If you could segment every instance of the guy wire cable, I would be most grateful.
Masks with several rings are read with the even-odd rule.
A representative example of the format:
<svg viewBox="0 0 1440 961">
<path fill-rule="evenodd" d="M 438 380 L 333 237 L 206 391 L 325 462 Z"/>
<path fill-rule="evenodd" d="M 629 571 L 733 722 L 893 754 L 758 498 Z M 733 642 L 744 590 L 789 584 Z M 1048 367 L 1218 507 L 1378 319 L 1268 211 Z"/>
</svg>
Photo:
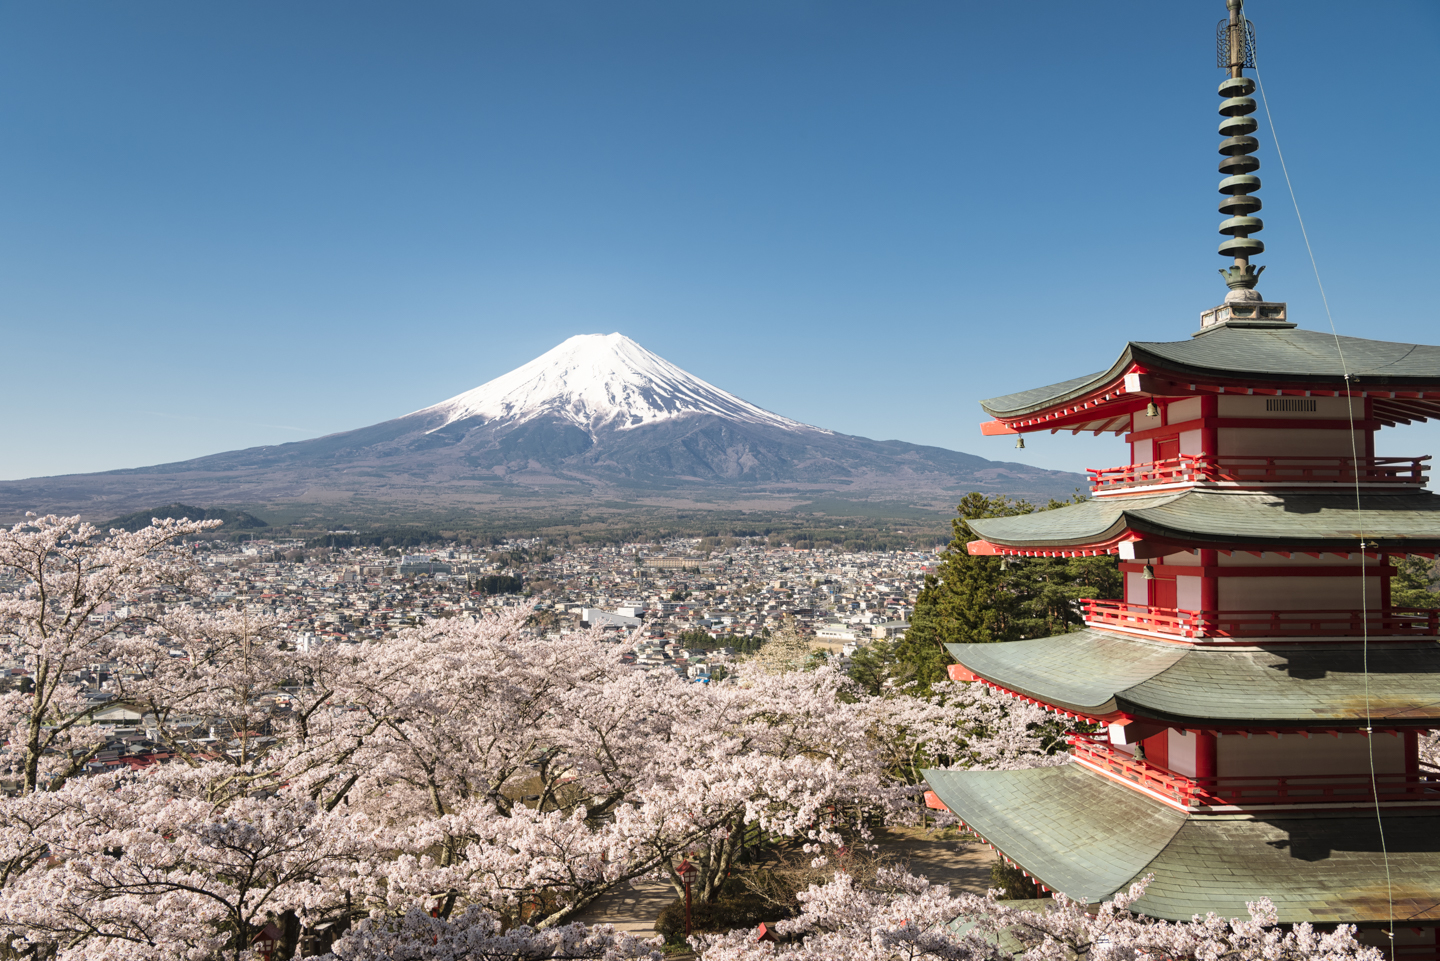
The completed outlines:
<svg viewBox="0 0 1440 961">
<path fill-rule="evenodd" d="M 1392 879 L 1379 795 L 1374 753 L 1374 737 L 1370 698 L 1370 681 L 1368 667 L 1368 597 L 1366 567 L 1366 543 L 1359 471 L 1353 472 L 1357 519 L 1360 536 L 1360 581 L 1362 644 L 1362 668 L 1367 750 L 1375 816 L 1386 880 L 1389 921 L 1390 959 L 1394 961 L 1396 953 L 1395 936 L 1395 905 Z M 1257 51 L 1253 69 L 1277 155 L 1312 267 L 1340 362 L 1345 384 L 1352 462 L 1358 464 L 1351 378 L 1318 267 L 1278 139 L 1258 65 L 1259 59 Z"/>
</svg>

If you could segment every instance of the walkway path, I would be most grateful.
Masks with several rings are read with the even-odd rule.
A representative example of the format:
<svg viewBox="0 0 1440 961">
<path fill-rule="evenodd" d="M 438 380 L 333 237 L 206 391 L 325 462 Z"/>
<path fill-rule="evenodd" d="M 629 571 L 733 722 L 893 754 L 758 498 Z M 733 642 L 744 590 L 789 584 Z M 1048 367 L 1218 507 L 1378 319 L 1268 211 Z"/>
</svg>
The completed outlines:
<svg viewBox="0 0 1440 961">
<path fill-rule="evenodd" d="M 929 878 L 932 883 L 949 885 L 955 894 L 962 891 L 983 894 L 990 887 L 990 868 L 995 856 L 986 846 L 976 843 L 936 839 L 933 832 L 919 828 L 900 828 L 877 832 L 877 842 L 883 851 L 892 853 L 902 865 L 908 864 L 910 872 Z"/>
<path fill-rule="evenodd" d="M 893 854 L 901 865 L 907 865 L 913 873 L 928 877 L 932 882 L 949 884 L 953 892 L 966 891 L 983 894 L 990 884 L 990 867 L 995 855 L 982 845 L 936 839 L 932 833 L 919 828 L 885 830 L 878 833 L 876 841 L 883 851 Z M 661 910 L 676 897 L 669 883 L 643 882 L 607 894 L 592 904 L 575 919 L 588 924 L 609 923 L 619 930 L 645 937 L 655 936 L 654 923 Z"/>
</svg>

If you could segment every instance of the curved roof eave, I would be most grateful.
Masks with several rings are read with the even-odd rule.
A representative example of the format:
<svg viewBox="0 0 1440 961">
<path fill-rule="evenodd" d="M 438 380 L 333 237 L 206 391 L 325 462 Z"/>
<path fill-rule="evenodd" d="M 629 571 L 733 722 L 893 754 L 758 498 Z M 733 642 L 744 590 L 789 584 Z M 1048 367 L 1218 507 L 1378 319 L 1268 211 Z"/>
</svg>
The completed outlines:
<svg viewBox="0 0 1440 961">
<path fill-rule="evenodd" d="M 1109 369 L 1055 384 L 980 401 L 981 408 L 996 418 L 1011 419 L 1034 413 L 1094 392 L 1098 388 L 1121 378 L 1131 364 L 1131 345 L 1127 345 L 1120 357 Z"/>
<path fill-rule="evenodd" d="M 999 419 L 1015 419 L 1078 399 L 1118 380 L 1135 364 L 1150 372 L 1168 374 L 1203 383 L 1247 381 L 1344 386 L 1345 370 L 1334 347 L 1337 340 L 1345 351 L 1352 387 L 1383 386 L 1440 388 L 1440 347 L 1346 337 L 1299 329 L 1278 330 L 1216 329 L 1185 342 L 1128 342 L 1115 362 L 1106 370 L 1059 383 L 980 401 L 983 410 Z"/>
<path fill-rule="evenodd" d="M 1078 715 L 1100 719 L 1129 715 L 1187 728 L 1327 729 L 1365 724 L 1367 718 L 1398 727 L 1433 727 L 1440 715 L 1440 646 L 1432 642 L 1409 643 L 1366 652 L 1364 645 L 1335 643 L 1265 647 L 1219 649 L 1160 643 L 1089 629 L 1081 632 L 1000 644 L 948 644 L 945 649 L 971 674 L 1008 691 Z M 1365 699 L 1367 672 L 1373 684 L 1368 710 Z"/>
<path fill-rule="evenodd" d="M 1356 550 L 1362 533 L 1369 547 L 1398 551 L 1440 551 L 1440 496 L 1424 491 L 1362 495 L 1362 514 L 1357 518 L 1351 495 L 1303 492 L 1268 493 L 1192 490 L 1156 495 L 1139 495 L 1123 498 L 1096 498 L 1050 511 L 969 521 L 971 528 L 986 542 L 1013 549 L 1088 548 L 1109 545 L 1127 534 L 1188 546 L 1213 546 L 1219 549 Z"/>
<path fill-rule="evenodd" d="M 1015 771 L 926 770 L 921 773 L 942 802 L 979 836 L 1050 888 L 1093 902 L 1105 899 L 1149 873 L 1155 876 L 1133 910 L 1154 918 L 1182 920 L 1212 912 L 1222 917 L 1244 916 L 1246 903 L 1268 896 L 1282 923 L 1440 921 L 1435 892 L 1440 880 L 1440 854 L 1429 840 L 1440 828 L 1440 815 L 1432 810 L 1396 811 L 1387 816 L 1389 833 L 1406 841 L 1386 851 L 1372 812 L 1365 811 L 1303 812 L 1255 811 L 1246 816 L 1186 814 L 1074 764 Z M 1384 876 L 1385 864 L 1393 864 L 1397 881 L 1391 896 L 1374 879 Z"/>
</svg>

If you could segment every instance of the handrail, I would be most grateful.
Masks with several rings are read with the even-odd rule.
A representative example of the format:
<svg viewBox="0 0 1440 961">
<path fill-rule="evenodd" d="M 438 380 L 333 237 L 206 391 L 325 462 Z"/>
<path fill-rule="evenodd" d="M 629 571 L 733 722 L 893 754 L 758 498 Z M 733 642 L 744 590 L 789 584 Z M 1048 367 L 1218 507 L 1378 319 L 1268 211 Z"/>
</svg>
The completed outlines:
<svg viewBox="0 0 1440 961">
<path fill-rule="evenodd" d="M 1169 459 L 1102 469 L 1089 469 L 1091 492 L 1101 492 L 1161 484 L 1192 483 L 1214 483 L 1258 485 L 1321 484 L 1408 485 L 1426 485 L 1429 455 L 1418 457 L 1360 457 L 1289 455 L 1284 456 L 1183 454 Z"/>
<path fill-rule="evenodd" d="M 1440 635 L 1440 610 L 1394 607 L 1360 609 L 1250 611 L 1198 611 L 1130 604 L 1123 601 L 1085 598 L 1081 602 L 1087 624 L 1194 638 L 1203 637 L 1315 637 L 1368 635 L 1430 637 Z"/>
<path fill-rule="evenodd" d="M 1074 756 L 1101 767 L 1141 786 L 1169 796 L 1186 804 L 1204 803 L 1197 800 L 1199 786 L 1190 778 L 1113 750 L 1106 742 L 1077 733 L 1066 735 Z"/>
<path fill-rule="evenodd" d="M 1075 757 L 1140 786 L 1166 795 L 1187 805 L 1207 806 L 1372 801 L 1378 796 L 1382 800 L 1440 800 L 1440 777 L 1424 772 L 1417 774 L 1378 774 L 1373 777 L 1369 773 L 1261 776 L 1191 777 L 1163 768 L 1115 749 L 1102 739 L 1073 732 L 1067 738 Z"/>
</svg>

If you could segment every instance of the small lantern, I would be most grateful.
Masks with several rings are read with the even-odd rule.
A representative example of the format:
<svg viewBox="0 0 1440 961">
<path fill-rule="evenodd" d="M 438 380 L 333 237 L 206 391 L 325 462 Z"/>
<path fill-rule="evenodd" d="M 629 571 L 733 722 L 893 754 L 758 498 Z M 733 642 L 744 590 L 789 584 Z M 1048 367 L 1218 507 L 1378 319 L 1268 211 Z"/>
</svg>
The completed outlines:
<svg viewBox="0 0 1440 961">
<path fill-rule="evenodd" d="M 677 874 L 683 882 L 685 894 L 685 934 L 688 939 L 692 932 L 692 909 L 691 886 L 701 872 L 686 858 L 676 869 Z"/>
<path fill-rule="evenodd" d="M 265 925 L 252 941 L 252 947 L 269 961 L 279 947 L 283 932 L 271 921 Z"/>
</svg>

